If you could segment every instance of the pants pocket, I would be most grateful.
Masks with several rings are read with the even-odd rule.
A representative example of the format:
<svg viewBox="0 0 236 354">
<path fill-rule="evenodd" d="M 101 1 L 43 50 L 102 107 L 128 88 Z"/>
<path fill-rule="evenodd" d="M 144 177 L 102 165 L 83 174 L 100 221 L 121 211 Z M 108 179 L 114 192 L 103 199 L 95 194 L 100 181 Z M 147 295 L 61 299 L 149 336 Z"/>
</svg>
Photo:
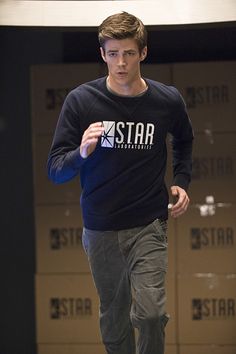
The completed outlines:
<svg viewBox="0 0 236 354">
<path fill-rule="evenodd" d="M 166 313 L 162 316 L 162 320 L 161 318 L 162 322 L 163 328 L 165 328 L 170 318 L 170 315 Z"/>
<path fill-rule="evenodd" d="M 87 255 L 88 255 L 88 241 L 85 228 L 83 228 L 82 237 L 82 245 L 84 250 Z"/>
<path fill-rule="evenodd" d="M 164 220 L 156 219 L 152 222 L 152 226 L 155 232 L 155 235 L 160 242 L 162 242 L 167 245 L 168 241 L 167 236 L 167 220 Z"/>
</svg>

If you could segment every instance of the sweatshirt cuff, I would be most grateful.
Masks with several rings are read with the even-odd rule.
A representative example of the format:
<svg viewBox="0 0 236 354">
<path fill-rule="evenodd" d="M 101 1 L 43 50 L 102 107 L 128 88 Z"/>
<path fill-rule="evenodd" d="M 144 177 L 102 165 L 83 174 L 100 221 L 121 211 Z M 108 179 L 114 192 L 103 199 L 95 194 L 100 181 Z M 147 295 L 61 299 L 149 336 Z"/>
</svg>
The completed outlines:
<svg viewBox="0 0 236 354">
<path fill-rule="evenodd" d="M 80 151 L 80 147 L 77 148 L 71 152 L 70 153 L 70 158 L 69 156 L 70 164 L 74 167 L 72 168 L 78 169 L 85 163 L 87 159 L 85 159 L 81 156 Z"/>
<path fill-rule="evenodd" d="M 173 181 L 172 185 L 178 186 L 185 190 L 186 191 L 187 191 L 189 186 L 190 182 L 189 176 L 188 176 L 184 174 L 179 174 L 175 176 Z"/>
</svg>

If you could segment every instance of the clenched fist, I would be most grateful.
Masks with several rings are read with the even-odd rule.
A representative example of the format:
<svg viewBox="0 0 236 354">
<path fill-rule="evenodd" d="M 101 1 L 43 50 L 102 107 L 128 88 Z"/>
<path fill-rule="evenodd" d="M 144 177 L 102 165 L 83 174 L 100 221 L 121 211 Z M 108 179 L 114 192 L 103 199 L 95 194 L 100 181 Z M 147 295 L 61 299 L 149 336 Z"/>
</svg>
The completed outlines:
<svg viewBox="0 0 236 354">
<path fill-rule="evenodd" d="M 103 128 L 102 122 L 95 122 L 97 123 L 92 123 L 84 132 L 81 143 L 80 148 L 80 153 L 83 159 L 87 158 L 95 149 L 98 141 L 104 131 L 104 126 Z"/>
</svg>

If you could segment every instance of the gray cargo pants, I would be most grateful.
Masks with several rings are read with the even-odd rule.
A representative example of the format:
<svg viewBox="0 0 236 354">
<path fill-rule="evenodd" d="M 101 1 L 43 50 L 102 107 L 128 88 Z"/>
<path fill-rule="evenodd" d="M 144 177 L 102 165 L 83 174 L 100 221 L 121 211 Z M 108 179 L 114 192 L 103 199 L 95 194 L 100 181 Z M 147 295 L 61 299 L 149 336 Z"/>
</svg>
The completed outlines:
<svg viewBox="0 0 236 354">
<path fill-rule="evenodd" d="M 134 332 L 134 327 L 138 329 L 137 349 L 139 354 L 164 354 L 164 329 L 169 317 L 165 312 L 165 276 L 167 268 L 167 238 L 166 234 L 167 222 L 156 219 L 150 225 L 119 231 L 95 231 L 84 228 L 82 240 L 84 249 L 88 256 L 91 269 L 100 300 L 100 328 L 103 342 L 108 354 L 136 354 Z"/>
</svg>

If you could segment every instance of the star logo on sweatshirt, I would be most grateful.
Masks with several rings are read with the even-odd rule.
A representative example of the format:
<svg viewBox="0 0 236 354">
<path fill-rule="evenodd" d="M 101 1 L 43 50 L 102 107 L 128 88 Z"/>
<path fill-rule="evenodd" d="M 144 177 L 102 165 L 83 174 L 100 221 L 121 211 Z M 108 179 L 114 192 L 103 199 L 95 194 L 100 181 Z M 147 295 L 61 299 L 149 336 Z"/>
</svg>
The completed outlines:
<svg viewBox="0 0 236 354">
<path fill-rule="evenodd" d="M 113 148 L 114 146 L 115 128 L 115 121 L 103 121 L 104 131 L 101 137 L 101 146 L 104 147 L 109 148 Z"/>
</svg>

